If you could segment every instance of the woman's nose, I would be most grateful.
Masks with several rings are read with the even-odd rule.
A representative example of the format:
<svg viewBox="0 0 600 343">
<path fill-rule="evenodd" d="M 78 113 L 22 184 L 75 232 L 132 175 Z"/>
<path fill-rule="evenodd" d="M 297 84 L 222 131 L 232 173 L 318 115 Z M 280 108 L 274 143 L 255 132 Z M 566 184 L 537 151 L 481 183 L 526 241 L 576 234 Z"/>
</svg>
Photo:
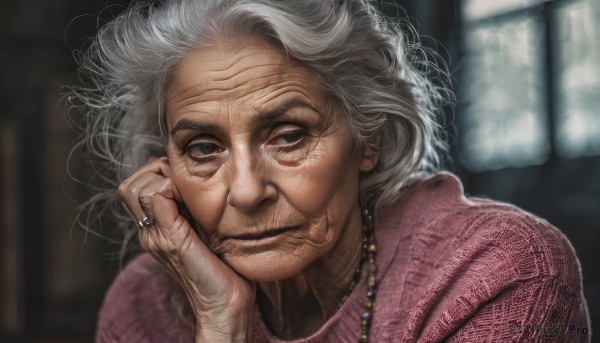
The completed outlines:
<svg viewBox="0 0 600 343">
<path fill-rule="evenodd" d="M 228 197 L 227 201 L 229 205 L 243 212 L 252 212 L 267 203 L 272 202 L 276 199 L 277 195 L 276 188 L 270 182 L 268 172 L 261 167 L 258 159 L 250 154 L 246 154 L 233 159 L 232 171 Z"/>
</svg>

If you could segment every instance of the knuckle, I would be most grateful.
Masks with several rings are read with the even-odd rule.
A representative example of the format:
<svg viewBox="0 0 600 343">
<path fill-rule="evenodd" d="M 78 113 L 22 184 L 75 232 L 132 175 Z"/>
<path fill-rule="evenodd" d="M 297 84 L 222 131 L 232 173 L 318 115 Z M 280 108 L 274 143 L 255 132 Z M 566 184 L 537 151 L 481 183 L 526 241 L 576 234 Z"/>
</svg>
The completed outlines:
<svg viewBox="0 0 600 343">
<path fill-rule="evenodd" d="M 144 251 L 149 251 L 150 249 L 150 245 L 148 240 L 144 238 L 144 236 L 140 234 L 139 233 L 138 240 L 140 245 L 142 249 L 146 250 Z"/>
<path fill-rule="evenodd" d="M 140 246 L 147 252 L 154 256 L 160 257 L 160 260 L 167 261 L 175 261 L 179 259 L 181 255 L 181 251 L 180 247 L 175 247 L 172 243 L 168 241 L 162 240 L 158 237 L 147 237 L 143 238 L 140 238 Z"/>
<path fill-rule="evenodd" d="M 141 191 L 141 187 L 138 185 L 130 185 L 127 192 L 131 194 L 139 194 Z"/>
<path fill-rule="evenodd" d="M 144 194 L 140 193 L 138 197 L 139 202 L 142 204 L 147 204 L 151 203 L 153 199 L 153 195 L 151 194 Z"/>
<path fill-rule="evenodd" d="M 141 206 L 146 210 L 151 210 L 156 200 L 159 196 L 158 192 L 153 191 L 151 192 L 143 192 L 139 193 L 138 197 L 138 201 Z"/>
<path fill-rule="evenodd" d="M 149 241 L 147 247 L 148 251 L 153 252 L 158 252 L 162 251 L 160 244 L 159 244 L 155 241 Z"/>
<path fill-rule="evenodd" d="M 144 236 L 140 236 L 139 242 L 141 247 L 146 251 L 149 252 L 153 252 L 160 251 L 160 245 L 155 241 L 157 240 L 152 239 L 146 235 L 142 235 Z"/>
<path fill-rule="evenodd" d="M 129 188 L 129 186 L 127 182 L 124 182 L 120 184 L 119 185 L 117 188 L 117 192 L 120 197 L 123 198 L 126 196 Z"/>
</svg>

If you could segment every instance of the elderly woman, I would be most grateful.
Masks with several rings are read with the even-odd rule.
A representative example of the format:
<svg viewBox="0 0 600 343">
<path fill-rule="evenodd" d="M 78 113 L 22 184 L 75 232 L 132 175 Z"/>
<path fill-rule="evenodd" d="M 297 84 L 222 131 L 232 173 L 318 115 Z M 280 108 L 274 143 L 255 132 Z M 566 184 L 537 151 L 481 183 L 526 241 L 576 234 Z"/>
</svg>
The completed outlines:
<svg viewBox="0 0 600 343">
<path fill-rule="evenodd" d="M 101 158 L 103 177 L 117 181 L 110 194 L 118 194 L 134 223 L 116 216 L 145 251 L 122 271 L 107 294 L 99 316 L 97 342 L 394 342 L 580 340 L 589 340 L 589 327 L 578 262 L 567 239 L 548 223 L 507 204 L 464 197 L 460 182 L 452 174 L 435 172 L 444 146 L 435 117 L 451 93 L 430 80 L 444 78 L 442 70 L 429 61 L 410 27 L 387 22 L 368 1 L 306 0 L 170 0 L 136 5 L 103 28 L 82 61 L 82 69 L 95 86 L 72 91 L 88 115 L 86 143 L 91 153 Z"/>
</svg>

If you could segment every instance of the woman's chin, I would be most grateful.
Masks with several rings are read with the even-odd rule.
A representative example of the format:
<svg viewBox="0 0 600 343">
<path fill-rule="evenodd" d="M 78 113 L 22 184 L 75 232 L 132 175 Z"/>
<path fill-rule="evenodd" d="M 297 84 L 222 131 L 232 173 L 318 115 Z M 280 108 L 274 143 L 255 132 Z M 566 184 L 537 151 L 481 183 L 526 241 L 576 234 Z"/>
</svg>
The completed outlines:
<svg viewBox="0 0 600 343">
<path fill-rule="evenodd" d="M 258 253 L 243 255 L 238 255 L 228 254 L 223 256 L 224 261 L 233 269 L 238 273 L 247 279 L 258 282 L 266 282 L 282 280 L 298 274 L 308 266 L 314 258 L 306 254 L 291 254 L 283 252 L 273 251 L 263 251 Z"/>
</svg>

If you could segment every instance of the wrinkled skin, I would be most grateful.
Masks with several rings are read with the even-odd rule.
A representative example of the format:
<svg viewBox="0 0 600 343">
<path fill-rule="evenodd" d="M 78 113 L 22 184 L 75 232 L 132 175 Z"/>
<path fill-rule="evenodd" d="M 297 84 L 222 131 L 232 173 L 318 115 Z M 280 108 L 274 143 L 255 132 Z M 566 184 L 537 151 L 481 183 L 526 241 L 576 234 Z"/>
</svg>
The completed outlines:
<svg viewBox="0 0 600 343">
<path fill-rule="evenodd" d="M 271 326 L 280 336 L 297 337 L 314 331 L 335 312 L 335 305 L 350 281 L 358 260 L 362 236 L 358 192 L 359 174 L 373 169 L 377 160 L 377 152 L 356 146 L 341 108 L 324 94 L 316 77 L 300 64 L 288 59 L 276 48 L 256 40 L 248 39 L 239 44 L 216 44 L 212 47 L 192 51 L 178 66 L 167 89 L 166 107 L 168 134 L 167 157 L 152 160 L 124 182 L 118 191 L 135 221 L 147 215 L 155 219 L 156 225 L 139 230 L 139 239 L 142 247 L 160 261 L 181 285 L 190 303 L 197 322 L 197 341 L 247 341 L 258 286 L 261 308 Z M 302 302 L 308 313 L 289 312 L 294 302 Z"/>
</svg>

